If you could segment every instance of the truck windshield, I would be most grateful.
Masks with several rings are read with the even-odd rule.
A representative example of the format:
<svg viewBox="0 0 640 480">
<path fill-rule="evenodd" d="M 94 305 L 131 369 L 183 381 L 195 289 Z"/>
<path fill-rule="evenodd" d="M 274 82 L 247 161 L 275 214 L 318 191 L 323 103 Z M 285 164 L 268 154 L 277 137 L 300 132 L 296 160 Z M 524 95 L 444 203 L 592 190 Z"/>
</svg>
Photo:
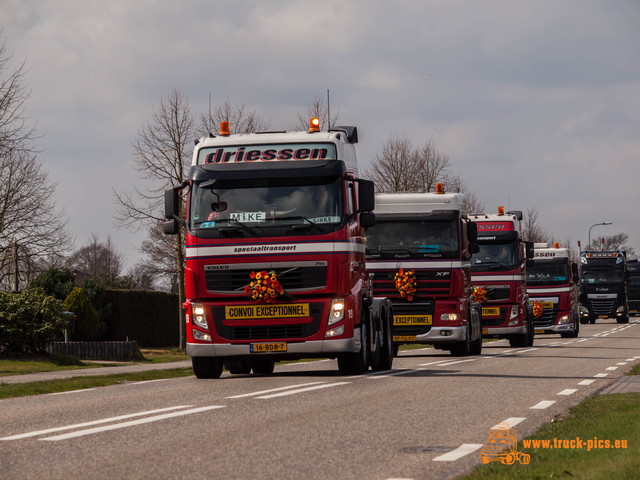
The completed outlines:
<svg viewBox="0 0 640 480">
<path fill-rule="evenodd" d="M 510 241 L 503 243 L 498 242 L 494 243 L 479 243 L 479 252 L 474 254 L 471 259 L 471 263 L 472 271 L 481 272 L 498 270 L 509 270 L 518 265 L 519 265 L 518 246 L 518 241 Z"/>
<path fill-rule="evenodd" d="M 385 220 L 378 218 L 375 226 L 368 228 L 366 232 L 366 256 L 371 259 L 382 258 L 459 258 L 459 236 L 457 220 L 432 221 L 416 220 Z"/>
<path fill-rule="evenodd" d="M 196 235 L 211 238 L 220 237 L 222 232 L 228 234 L 235 232 L 233 236 L 254 237 L 290 235 L 300 235 L 306 231 L 313 234 L 333 232 L 342 223 L 344 215 L 342 182 L 339 177 L 306 178 L 226 179 L 203 182 L 204 188 L 194 183 L 190 197 L 190 228 Z"/>
<path fill-rule="evenodd" d="M 592 284 L 615 283 L 623 283 L 623 274 L 622 270 L 593 270 L 585 271 L 583 270 L 581 278 L 581 282 L 584 284 Z"/>
<path fill-rule="evenodd" d="M 527 268 L 527 274 L 526 281 L 527 285 L 535 286 L 536 285 L 555 285 L 564 284 L 569 281 L 569 265 L 566 263 L 546 263 L 536 262 L 533 266 Z"/>
</svg>

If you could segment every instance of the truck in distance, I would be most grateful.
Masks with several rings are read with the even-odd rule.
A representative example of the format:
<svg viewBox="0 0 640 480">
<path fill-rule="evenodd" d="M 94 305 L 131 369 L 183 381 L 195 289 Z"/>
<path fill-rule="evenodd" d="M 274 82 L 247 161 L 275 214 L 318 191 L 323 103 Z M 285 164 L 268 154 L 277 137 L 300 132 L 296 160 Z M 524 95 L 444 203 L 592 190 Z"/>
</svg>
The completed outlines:
<svg viewBox="0 0 640 480">
<path fill-rule="evenodd" d="M 477 251 L 475 226 L 462 214 L 463 196 L 458 193 L 445 193 L 441 183 L 437 185 L 436 193 L 376 193 L 376 225 L 367 230 L 367 266 L 371 274 L 375 294 L 391 299 L 393 303 L 393 338 L 395 352 L 401 344 L 431 344 L 438 348 L 449 350 L 452 355 L 481 354 L 482 340 L 479 307 L 472 299 L 470 259 L 473 252 Z"/>
<path fill-rule="evenodd" d="M 579 333 L 578 300 L 578 267 L 576 263 L 570 261 L 570 253 L 568 248 L 561 247 L 556 242 L 551 249 L 546 243 L 534 243 L 534 260 L 526 269 L 526 277 L 527 289 L 534 319 L 535 334 L 559 334 L 563 337 L 577 337 Z"/>
<path fill-rule="evenodd" d="M 165 233 L 174 234 L 184 227 L 186 242 L 185 293 L 186 297 L 187 349 L 197 378 L 219 378 L 225 365 L 231 374 L 272 373 L 275 361 L 310 357 L 337 358 L 339 371 L 344 374 L 361 374 L 371 367 L 380 370 L 392 368 L 393 348 L 390 336 L 391 302 L 384 298 L 374 298 L 366 268 L 364 230 L 375 223 L 373 183 L 358 177 L 355 147 L 358 139 L 357 127 L 336 127 L 328 131 L 320 131 L 318 119 L 312 119 L 309 131 L 230 134 L 228 122 L 222 122 L 219 136 L 200 139 L 195 147 L 187 181 L 165 193 Z M 186 219 L 180 216 L 180 190 L 186 190 Z"/>
<path fill-rule="evenodd" d="M 628 298 L 629 316 L 640 316 L 640 262 L 636 259 L 626 261 L 628 274 L 627 281 L 627 290 Z"/>
<path fill-rule="evenodd" d="M 472 279 L 475 299 L 482 304 L 481 312 L 483 336 L 489 338 L 507 338 L 512 347 L 532 346 L 534 340 L 534 329 L 532 317 L 532 308 L 529 302 L 526 286 L 526 268 L 533 256 L 533 243 L 522 240 L 520 225 L 522 218 L 522 211 L 504 212 L 504 207 L 499 207 L 498 214 L 478 214 L 470 215 L 470 219 L 477 224 L 479 251 L 471 260 Z"/>
<path fill-rule="evenodd" d="M 627 302 L 627 268 L 626 251 L 585 251 L 581 253 L 580 278 L 580 304 L 579 311 L 581 324 L 595 323 L 597 319 L 615 318 L 618 323 L 628 323 L 629 313 Z"/>
</svg>

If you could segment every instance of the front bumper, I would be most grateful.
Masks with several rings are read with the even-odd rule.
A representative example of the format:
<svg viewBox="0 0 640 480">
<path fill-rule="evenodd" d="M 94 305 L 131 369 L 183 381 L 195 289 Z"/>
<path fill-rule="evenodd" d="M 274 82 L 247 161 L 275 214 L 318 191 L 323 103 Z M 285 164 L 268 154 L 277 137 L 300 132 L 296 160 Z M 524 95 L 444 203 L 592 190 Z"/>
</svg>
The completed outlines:
<svg viewBox="0 0 640 480">
<path fill-rule="evenodd" d="M 447 344 L 453 342 L 457 342 L 464 341 L 466 337 L 466 333 L 467 325 L 462 325 L 464 326 L 448 327 L 432 326 L 429 332 L 421 335 L 416 335 L 416 343 L 443 344 Z"/>
<path fill-rule="evenodd" d="M 235 344 L 221 344 L 187 343 L 187 354 L 191 357 L 220 357 L 243 356 L 265 357 L 274 356 L 284 357 L 288 356 L 299 357 L 307 355 L 312 356 L 320 356 L 324 354 L 327 356 L 335 356 L 341 353 L 355 353 L 359 351 L 361 347 L 360 336 L 360 328 L 356 327 L 352 338 L 340 339 L 328 339 L 316 341 L 305 341 L 287 342 L 287 351 L 275 353 L 251 353 L 249 343 Z M 267 341 L 256 341 L 250 343 L 284 343 L 277 340 L 269 340 Z"/>
<path fill-rule="evenodd" d="M 498 335 L 503 336 L 517 334 L 527 334 L 527 325 L 519 325 L 521 326 L 505 327 L 492 327 L 482 326 L 483 336 L 489 336 L 487 337 Z"/>
</svg>

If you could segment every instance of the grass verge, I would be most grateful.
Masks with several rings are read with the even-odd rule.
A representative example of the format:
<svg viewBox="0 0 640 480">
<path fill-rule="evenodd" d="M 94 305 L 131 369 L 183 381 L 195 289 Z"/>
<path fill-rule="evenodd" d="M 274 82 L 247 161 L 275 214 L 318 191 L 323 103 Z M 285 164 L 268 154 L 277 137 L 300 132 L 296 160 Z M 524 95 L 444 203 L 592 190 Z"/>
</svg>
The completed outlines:
<svg viewBox="0 0 640 480">
<path fill-rule="evenodd" d="M 54 393 L 92 388 L 120 384 L 127 382 L 135 382 L 187 376 L 192 376 L 193 372 L 192 368 L 178 368 L 176 369 L 169 369 L 120 374 L 77 377 L 73 378 L 17 384 L 0 384 L 0 399 Z"/>
</svg>

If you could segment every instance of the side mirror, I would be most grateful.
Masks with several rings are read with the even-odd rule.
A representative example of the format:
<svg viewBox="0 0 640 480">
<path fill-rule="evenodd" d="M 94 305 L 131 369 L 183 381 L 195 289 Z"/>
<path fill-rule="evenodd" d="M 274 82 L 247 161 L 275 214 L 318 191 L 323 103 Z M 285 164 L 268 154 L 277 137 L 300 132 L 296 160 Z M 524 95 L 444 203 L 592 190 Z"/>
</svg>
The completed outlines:
<svg viewBox="0 0 640 480">
<path fill-rule="evenodd" d="M 475 254 L 479 252 L 480 250 L 479 244 L 478 244 L 474 242 L 470 242 L 468 248 L 468 252 L 471 254 Z"/>
<path fill-rule="evenodd" d="M 525 244 L 526 259 L 533 259 L 534 257 L 534 246 L 533 242 L 526 241 Z"/>
<path fill-rule="evenodd" d="M 535 261 L 533 259 L 529 258 L 527 258 L 526 261 L 526 267 L 529 268 L 533 267 L 535 265 Z"/>
<path fill-rule="evenodd" d="M 572 261 L 571 267 L 573 282 L 576 283 L 579 281 L 579 271 L 577 263 L 573 262 Z"/>
<path fill-rule="evenodd" d="M 376 222 L 375 214 L 371 212 L 363 212 L 359 214 L 359 222 L 362 228 L 368 228 L 374 226 Z"/>
<path fill-rule="evenodd" d="M 469 221 L 467 223 L 467 235 L 469 242 L 473 243 L 477 241 L 478 232 L 477 225 L 475 222 Z M 471 253 L 477 253 L 477 251 L 475 252 L 471 252 L 471 249 L 470 251 Z"/>
<path fill-rule="evenodd" d="M 173 219 L 179 210 L 179 198 L 177 189 L 171 189 L 165 191 L 165 198 L 164 196 L 165 204 L 165 219 Z"/>
<path fill-rule="evenodd" d="M 374 182 L 372 181 L 361 179 L 357 179 L 358 187 L 358 212 L 372 212 L 375 207 L 375 193 Z"/>
<path fill-rule="evenodd" d="M 164 229 L 164 233 L 168 235 L 174 235 L 178 234 L 179 230 L 179 226 L 177 220 L 176 222 L 175 218 L 164 223 L 163 227 Z"/>
</svg>

